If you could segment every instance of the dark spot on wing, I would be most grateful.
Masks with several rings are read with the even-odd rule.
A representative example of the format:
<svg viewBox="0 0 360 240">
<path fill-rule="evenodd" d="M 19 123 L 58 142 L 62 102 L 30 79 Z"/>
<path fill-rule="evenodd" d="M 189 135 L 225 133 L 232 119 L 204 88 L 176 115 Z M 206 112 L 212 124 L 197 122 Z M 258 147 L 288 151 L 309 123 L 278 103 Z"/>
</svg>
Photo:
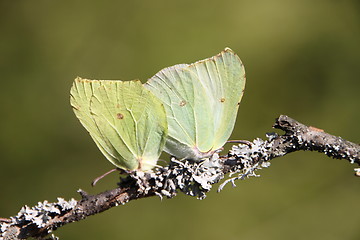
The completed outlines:
<svg viewBox="0 0 360 240">
<path fill-rule="evenodd" d="M 117 119 L 123 119 L 124 117 L 124 115 L 120 113 L 117 113 L 116 115 Z"/>
<path fill-rule="evenodd" d="M 186 101 L 182 100 L 179 105 L 181 106 L 181 107 L 186 105 Z"/>
<path fill-rule="evenodd" d="M 222 102 L 225 102 L 225 98 L 221 98 L 220 101 L 220 102 L 224 103 Z"/>
</svg>

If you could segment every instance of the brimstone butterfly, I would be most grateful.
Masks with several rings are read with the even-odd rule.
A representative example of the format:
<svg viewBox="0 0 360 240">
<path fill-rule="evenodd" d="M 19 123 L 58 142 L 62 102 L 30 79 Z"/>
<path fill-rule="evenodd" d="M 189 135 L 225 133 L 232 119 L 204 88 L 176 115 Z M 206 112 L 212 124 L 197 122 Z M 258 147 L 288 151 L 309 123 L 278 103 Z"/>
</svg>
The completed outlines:
<svg viewBox="0 0 360 240">
<path fill-rule="evenodd" d="M 109 161 L 119 168 L 127 170 L 138 170 L 145 171 L 154 167 L 163 149 L 167 133 L 167 122 L 164 107 L 160 100 L 142 85 L 140 81 L 127 81 L 91 80 L 76 78 L 71 89 L 71 104 L 77 117 L 89 133 L 101 151 Z"/>
<path fill-rule="evenodd" d="M 164 103 L 167 117 L 169 131 L 165 147 L 165 151 L 181 159 L 185 158 L 197 160 L 210 156 L 224 145 L 230 136 L 233 130 L 237 114 L 239 104 L 241 100 L 245 86 L 245 72 L 243 64 L 237 55 L 231 49 L 227 48 L 224 51 L 213 57 L 190 64 L 181 64 L 163 69 L 145 83 L 145 87 L 148 89 Z"/>
</svg>

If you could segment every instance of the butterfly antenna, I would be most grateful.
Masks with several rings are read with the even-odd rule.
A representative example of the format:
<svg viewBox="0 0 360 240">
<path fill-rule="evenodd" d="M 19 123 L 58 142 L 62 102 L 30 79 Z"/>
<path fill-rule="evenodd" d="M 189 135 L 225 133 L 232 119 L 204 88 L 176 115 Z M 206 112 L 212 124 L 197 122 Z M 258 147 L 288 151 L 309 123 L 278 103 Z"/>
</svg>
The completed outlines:
<svg viewBox="0 0 360 240">
<path fill-rule="evenodd" d="M 228 140 L 227 143 L 238 143 L 247 145 L 249 148 L 252 148 L 252 142 L 245 140 Z"/>
<path fill-rule="evenodd" d="M 167 163 L 167 161 L 163 159 L 158 159 L 159 162 Z M 157 166 L 159 165 L 154 165 Z"/>
<path fill-rule="evenodd" d="M 106 176 L 115 171 L 120 171 L 123 169 L 115 168 L 114 168 L 100 176 L 94 179 L 91 184 L 93 188 L 95 186 L 97 182 Z"/>
</svg>

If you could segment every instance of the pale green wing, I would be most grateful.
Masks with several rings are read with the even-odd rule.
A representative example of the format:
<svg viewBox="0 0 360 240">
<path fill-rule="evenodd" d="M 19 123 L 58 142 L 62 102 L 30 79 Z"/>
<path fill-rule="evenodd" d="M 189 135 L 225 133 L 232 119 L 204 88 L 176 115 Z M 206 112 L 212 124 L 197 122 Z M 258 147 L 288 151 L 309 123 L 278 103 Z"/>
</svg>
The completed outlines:
<svg viewBox="0 0 360 240">
<path fill-rule="evenodd" d="M 167 115 L 169 128 L 169 134 L 165 149 L 169 153 L 179 158 L 185 158 L 200 159 L 210 155 L 216 150 L 222 147 L 231 135 L 235 123 L 238 107 L 242 97 L 245 85 L 245 71 L 242 63 L 238 56 L 230 49 L 226 49 L 214 57 L 199 61 L 190 65 L 182 64 L 163 69 L 148 81 L 145 86 L 157 96 L 164 104 Z"/>
<path fill-rule="evenodd" d="M 105 142 L 102 138 L 100 133 L 94 121 L 90 112 L 90 100 L 93 94 L 93 88 L 98 86 L 100 82 L 90 80 L 82 79 L 78 77 L 74 82 L 70 92 L 70 102 L 75 114 L 85 128 L 89 133 L 101 151 L 106 157 L 108 159 L 113 163 L 116 161 L 115 157 L 111 155 L 111 153 L 106 151 L 102 146 L 106 146 Z"/>
<path fill-rule="evenodd" d="M 71 103 L 74 109 L 75 114 L 83 125 L 89 132 L 95 142 L 106 158 L 116 166 L 128 170 L 148 170 L 154 167 L 164 146 L 167 132 L 167 125 L 165 111 L 161 102 L 138 81 L 127 81 L 89 80 L 77 78 L 71 90 Z"/>
</svg>

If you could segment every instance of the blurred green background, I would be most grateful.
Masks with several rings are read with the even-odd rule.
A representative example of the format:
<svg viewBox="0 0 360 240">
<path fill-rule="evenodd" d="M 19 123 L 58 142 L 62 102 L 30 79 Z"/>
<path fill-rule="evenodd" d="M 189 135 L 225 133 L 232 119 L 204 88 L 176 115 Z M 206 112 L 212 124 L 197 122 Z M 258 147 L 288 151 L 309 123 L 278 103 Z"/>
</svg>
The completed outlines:
<svg viewBox="0 0 360 240">
<path fill-rule="evenodd" d="M 358 1 L 288 1 L 282 0 L 266 1 L 262 0 L 248 1 L 225 0 L 219 1 L 162 1 L 158 0 L 102 1 L 17 0 L 0 2 L 0 70 L 1 76 L 0 99 L 0 160 L 0 217 L 8 217 L 15 214 L 25 204 L 32 206 L 43 200 L 55 201 L 56 197 L 79 198 L 76 191 L 79 187 L 93 194 L 116 187 L 116 173 L 104 179 L 94 188 L 89 187 L 91 180 L 113 167 L 102 155 L 74 115 L 69 103 L 69 92 L 73 79 L 77 76 L 95 79 L 146 80 L 162 68 L 179 63 L 190 63 L 216 54 L 227 46 L 232 48 L 244 62 L 247 73 L 247 84 L 232 139 L 253 139 L 273 130 L 271 126 L 278 115 L 286 114 L 306 124 L 312 125 L 355 142 L 360 142 L 359 112 L 360 66 L 360 5 Z M 346 161 L 334 160 L 315 152 L 298 152 L 273 161 L 271 167 L 260 172 L 262 178 L 253 178 L 237 183 L 237 188 L 227 187 L 219 194 L 213 191 L 202 201 L 180 194 L 174 199 L 161 201 L 156 197 L 131 202 L 85 220 L 65 226 L 54 233 L 62 239 L 316 239 L 360 239 L 358 205 L 360 194 L 360 179 L 353 177 L 353 166 Z"/>
</svg>

